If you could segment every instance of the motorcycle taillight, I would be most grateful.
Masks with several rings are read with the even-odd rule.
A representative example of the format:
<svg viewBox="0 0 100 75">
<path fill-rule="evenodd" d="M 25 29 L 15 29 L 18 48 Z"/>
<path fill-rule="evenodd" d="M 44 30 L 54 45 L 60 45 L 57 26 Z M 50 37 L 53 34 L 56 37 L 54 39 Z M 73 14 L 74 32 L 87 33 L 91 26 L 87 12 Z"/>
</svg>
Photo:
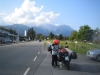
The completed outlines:
<svg viewBox="0 0 100 75">
<path fill-rule="evenodd" d="M 58 60 L 60 60 L 60 57 L 58 57 Z"/>
</svg>

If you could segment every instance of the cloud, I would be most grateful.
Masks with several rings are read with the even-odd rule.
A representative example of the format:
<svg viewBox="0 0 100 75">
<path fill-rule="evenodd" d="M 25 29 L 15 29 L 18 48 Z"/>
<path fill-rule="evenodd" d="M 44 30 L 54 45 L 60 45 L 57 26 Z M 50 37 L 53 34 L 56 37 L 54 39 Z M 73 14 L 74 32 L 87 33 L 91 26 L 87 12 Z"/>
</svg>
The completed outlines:
<svg viewBox="0 0 100 75">
<path fill-rule="evenodd" d="M 4 22 L 2 18 L 4 18 L 7 14 L 7 13 L 3 11 L 4 12 L 0 12 L 0 24 L 2 24 Z"/>
<path fill-rule="evenodd" d="M 59 23 L 55 24 L 55 26 L 59 26 L 63 24 L 59 24 L 57 24 Z M 65 24 L 67 23 L 64 24 L 62 25 L 66 25 L 71 26 L 71 24 Z"/>
<path fill-rule="evenodd" d="M 39 25 L 43 23 L 44 24 L 48 24 L 49 23 L 55 18 L 61 14 L 55 14 L 52 12 L 41 12 L 40 15 L 35 18 L 34 23 L 37 23 Z"/>
<path fill-rule="evenodd" d="M 20 8 L 15 8 L 14 12 L 9 15 L 5 16 L 3 19 L 5 23 L 12 24 L 17 24 L 15 23 L 20 24 L 27 24 L 25 23 L 29 24 L 33 24 L 37 25 L 46 24 L 50 23 L 50 22 L 60 15 L 60 13 L 54 14 L 52 11 L 48 12 L 41 12 L 41 10 L 42 10 L 44 6 L 42 5 L 41 7 L 37 7 L 35 6 L 36 2 L 34 1 L 30 2 L 29 0 L 25 0 L 21 6 Z"/>
<path fill-rule="evenodd" d="M 60 26 L 60 24 L 55 24 L 55 26 Z"/>
</svg>

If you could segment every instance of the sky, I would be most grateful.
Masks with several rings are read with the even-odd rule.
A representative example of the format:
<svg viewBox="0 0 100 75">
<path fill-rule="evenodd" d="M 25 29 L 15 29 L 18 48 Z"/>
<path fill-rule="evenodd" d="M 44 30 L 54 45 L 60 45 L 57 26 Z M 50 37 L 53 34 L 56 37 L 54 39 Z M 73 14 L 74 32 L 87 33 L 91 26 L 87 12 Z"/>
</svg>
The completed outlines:
<svg viewBox="0 0 100 75">
<path fill-rule="evenodd" d="M 5 25 L 20 24 L 24 24 L 28 26 L 33 26 L 46 25 L 51 24 L 56 25 L 60 26 L 58 25 L 62 25 L 64 24 L 69 25 L 75 30 L 79 30 L 80 26 L 88 25 L 93 29 L 98 28 L 96 27 L 100 28 L 100 0 L 0 0 L 0 26 Z"/>
</svg>

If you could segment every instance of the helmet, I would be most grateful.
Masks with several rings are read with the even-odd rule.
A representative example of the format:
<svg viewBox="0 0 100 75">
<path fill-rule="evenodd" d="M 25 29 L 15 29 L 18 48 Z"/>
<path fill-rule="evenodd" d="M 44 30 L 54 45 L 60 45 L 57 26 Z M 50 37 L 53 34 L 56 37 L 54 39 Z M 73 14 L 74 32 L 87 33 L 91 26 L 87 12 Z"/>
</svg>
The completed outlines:
<svg viewBox="0 0 100 75">
<path fill-rule="evenodd" d="M 57 45 L 61 42 L 57 39 L 54 39 L 53 42 L 53 43 Z"/>
</svg>

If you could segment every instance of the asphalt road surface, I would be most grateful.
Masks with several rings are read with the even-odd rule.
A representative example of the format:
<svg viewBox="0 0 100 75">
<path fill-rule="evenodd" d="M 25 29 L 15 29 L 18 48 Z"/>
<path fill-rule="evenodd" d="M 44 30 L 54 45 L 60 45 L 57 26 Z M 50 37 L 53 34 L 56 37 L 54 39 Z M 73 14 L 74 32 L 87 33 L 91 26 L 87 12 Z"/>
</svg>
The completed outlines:
<svg viewBox="0 0 100 75">
<path fill-rule="evenodd" d="M 51 60 L 51 55 L 47 56 L 48 57 L 47 59 L 43 59 L 46 57 L 46 55 L 45 51 L 42 51 L 48 49 L 45 47 L 43 47 L 43 42 L 33 41 L 34 42 L 29 42 L 14 44 L 2 46 L 0 46 L 0 75 L 33 75 L 37 72 L 36 71 L 39 67 L 42 61 L 45 60 L 44 62 L 47 64 L 48 62 L 49 64 L 47 66 L 50 70 L 51 65 L 50 62 Z M 100 75 L 100 62 L 99 62 L 92 60 L 91 60 L 84 55 L 78 54 L 78 58 L 74 60 L 73 58 L 70 64 L 71 70 L 67 70 L 65 66 L 62 67 L 64 68 L 51 68 L 50 73 L 51 74 L 47 73 L 45 74 L 48 75 Z M 44 69 L 44 67 L 41 68 Z M 44 72 L 46 72 L 45 69 Z M 52 70 L 52 74 L 51 72 Z"/>
<path fill-rule="evenodd" d="M 34 75 L 35 72 L 45 57 L 47 55 L 41 51 L 44 49 L 43 44 L 43 42 L 34 41 L 32 42 L 27 42 L 23 43 L 13 44 L 8 45 L 0 46 L 0 75 Z"/>
<path fill-rule="evenodd" d="M 57 70 L 53 71 L 54 73 L 54 75 L 57 75 L 55 74 L 59 75 L 100 75 L 100 62 L 98 62 L 94 60 L 92 60 L 86 57 L 86 55 L 84 55 L 78 54 L 78 58 L 76 59 L 72 59 L 71 64 L 70 62 L 70 66 L 71 70 L 67 70 L 65 66 L 62 67 L 64 68 L 58 68 Z M 64 74 L 62 74 L 62 73 L 63 73 Z"/>
</svg>

